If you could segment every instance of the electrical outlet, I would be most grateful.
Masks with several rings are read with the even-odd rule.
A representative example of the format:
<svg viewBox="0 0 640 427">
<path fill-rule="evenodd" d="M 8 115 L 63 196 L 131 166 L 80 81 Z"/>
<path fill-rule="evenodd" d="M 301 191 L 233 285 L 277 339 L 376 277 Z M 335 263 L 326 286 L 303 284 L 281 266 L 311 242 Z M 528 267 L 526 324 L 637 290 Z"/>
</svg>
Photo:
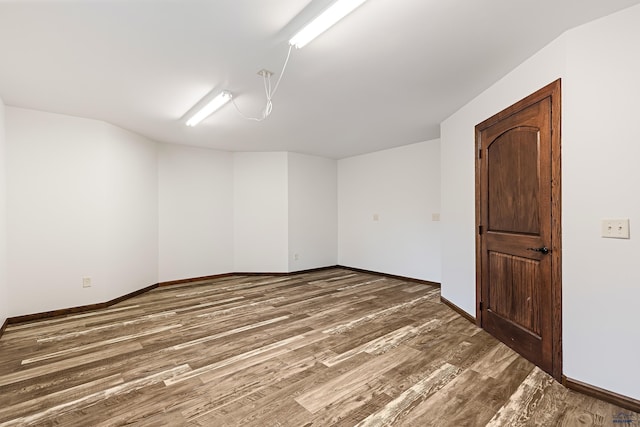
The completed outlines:
<svg viewBox="0 0 640 427">
<path fill-rule="evenodd" d="M 84 288 L 88 288 L 92 286 L 92 284 L 91 277 L 82 277 L 82 287 Z"/>
<path fill-rule="evenodd" d="M 375 213 L 374 215 L 373 213 L 373 221 L 379 221 L 379 214 Z"/>
<path fill-rule="evenodd" d="M 609 238 L 628 239 L 630 238 L 629 225 L 629 219 L 606 219 L 602 221 L 602 237 Z"/>
<path fill-rule="evenodd" d="M 299 255 L 300 254 L 296 253 L 294 255 L 294 260 L 297 261 L 299 260 Z"/>
</svg>

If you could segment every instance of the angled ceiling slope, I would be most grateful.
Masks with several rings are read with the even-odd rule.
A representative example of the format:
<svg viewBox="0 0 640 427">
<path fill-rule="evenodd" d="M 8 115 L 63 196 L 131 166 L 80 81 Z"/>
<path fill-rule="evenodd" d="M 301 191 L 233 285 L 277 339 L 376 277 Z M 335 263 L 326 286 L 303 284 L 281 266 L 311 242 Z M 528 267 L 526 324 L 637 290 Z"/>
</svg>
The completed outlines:
<svg viewBox="0 0 640 427">
<path fill-rule="evenodd" d="M 264 69 L 280 73 L 291 36 L 332 2 L 328 0 L 305 1 L 293 0 L 90 0 L 0 0 L 0 97 L 9 105 L 103 120 L 160 141 L 234 151 L 289 151 L 341 158 L 438 137 L 441 121 L 567 29 L 636 4 L 639 0 L 404 0 L 370 0 L 304 48 L 292 50 L 290 62 L 273 102 L 273 114 L 261 123 L 244 120 L 230 103 L 195 128 L 185 127 L 185 115 L 198 101 L 215 92 L 228 89 L 243 112 L 259 117 L 266 99 L 258 70 Z"/>
</svg>

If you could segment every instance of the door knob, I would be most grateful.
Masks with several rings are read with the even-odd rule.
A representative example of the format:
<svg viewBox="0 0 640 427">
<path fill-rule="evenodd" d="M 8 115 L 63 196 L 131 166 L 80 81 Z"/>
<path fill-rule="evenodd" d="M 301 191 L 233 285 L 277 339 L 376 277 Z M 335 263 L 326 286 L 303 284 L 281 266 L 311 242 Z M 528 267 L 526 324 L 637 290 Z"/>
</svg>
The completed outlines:
<svg viewBox="0 0 640 427">
<path fill-rule="evenodd" d="M 527 248 L 527 250 L 538 252 L 539 252 L 545 255 L 551 252 L 551 250 L 546 247 L 541 247 L 539 248 Z"/>
</svg>

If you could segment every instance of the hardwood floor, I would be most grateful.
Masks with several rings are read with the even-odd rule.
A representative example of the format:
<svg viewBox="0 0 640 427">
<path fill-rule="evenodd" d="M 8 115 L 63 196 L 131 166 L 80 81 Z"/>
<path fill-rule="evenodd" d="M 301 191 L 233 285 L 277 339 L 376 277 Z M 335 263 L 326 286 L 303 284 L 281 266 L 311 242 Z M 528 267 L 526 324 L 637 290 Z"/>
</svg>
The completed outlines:
<svg viewBox="0 0 640 427">
<path fill-rule="evenodd" d="M 0 343 L 0 426 L 28 425 L 99 426 L 131 425 L 142 426 L 612 426 L 640 426 L 640 415 L 565 389 L 552 378 L 438 301 L 439 288 L 339 268 L 289 276 L 237 276 L 190 284 L 162 287 L 103 310 L 8 327 Z"/>
</svg>

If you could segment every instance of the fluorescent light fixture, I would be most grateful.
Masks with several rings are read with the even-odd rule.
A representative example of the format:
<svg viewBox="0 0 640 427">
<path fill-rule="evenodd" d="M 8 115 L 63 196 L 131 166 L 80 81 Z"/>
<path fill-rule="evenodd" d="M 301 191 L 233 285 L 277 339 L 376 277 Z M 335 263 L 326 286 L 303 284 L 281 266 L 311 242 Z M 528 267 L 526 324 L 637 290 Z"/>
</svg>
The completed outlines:
<svg viewBox="0 0 640 427">
<path fill-rule="evenodd" d="M 289 44 L 301 48 L 310 42 L 319 35 L 328 29 L 340 20 L 365 2 L 367 0 L 338 0 L 321 14 L 290 39 Z"/>
<path fill-rule="evenodd" d="M 207 117 L 220 108 L 232 99 L 232 94 L 228 91 L 223 91 L 208 103 L 188 120 L 187 119 L 186 125 L 191 127 L 195 126 Z"/>
</svg>

